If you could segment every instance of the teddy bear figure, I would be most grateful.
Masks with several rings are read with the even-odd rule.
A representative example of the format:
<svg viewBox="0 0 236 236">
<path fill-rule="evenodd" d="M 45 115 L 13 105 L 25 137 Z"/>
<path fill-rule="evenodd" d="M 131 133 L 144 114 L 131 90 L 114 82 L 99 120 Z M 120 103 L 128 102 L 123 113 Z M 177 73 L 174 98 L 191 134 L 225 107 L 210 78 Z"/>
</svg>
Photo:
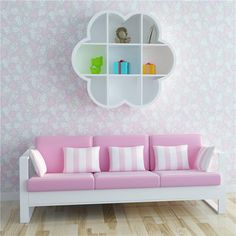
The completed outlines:
<svg viewBox="0 0 236 236">
<path fill-rule="evenodd" d="M 93 58 L 91 59 L 91 63 L 90 70 L 92 74 L 100 74 L 101 72 L 101 68 L 103 64 L 103 57 L 101 56 L 99 57 Z"/>
<path fill-rule="evenodd" d="M 131 39 L 132 38 L 128 37 L 127 29 L 124 27 L 119 27 L 118 29 L 117 27 L 116 34 L 117 38 L 116 36 L 115 41 L 117 43 L 130 43 Z"/>
</svg>

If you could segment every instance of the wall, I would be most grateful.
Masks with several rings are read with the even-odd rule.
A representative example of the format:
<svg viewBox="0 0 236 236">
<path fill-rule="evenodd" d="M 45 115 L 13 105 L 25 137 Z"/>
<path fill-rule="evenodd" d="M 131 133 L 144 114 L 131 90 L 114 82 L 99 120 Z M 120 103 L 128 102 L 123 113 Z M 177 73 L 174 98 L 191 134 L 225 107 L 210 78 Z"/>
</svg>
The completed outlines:
<svg viewBox="0 0 236 236">
<path fill-rule="evenodd" d="M 6 192 L 13 192 L 18 191 L 18 158 L 26 148 L 33 144 L 34 137 L 39 135 L 113 134 L 178 133 L 201 133 L 205 144 L 213 144 L 226 152 L 227 164 L 226 184 L 236 184 L 235 137 L 235 111 L 233 107 L 236 99 L 235 94 L 235 68 L 232 64 L 235 60 L 235 29 L 234 25 L 235 3 L 231 2 L 142 2 L 129 1 L 129 3 L 120 1 L 114 2 L 94 2 L 90 1 L 70 2 L 10 2 L 1 2 L 2 8 L 1 28 L 2 38 L 1 46 L 2 52 L 2 105 L 1 109 L 2 121 L 1 128 L 2 190 Z M 86 91 L 86 83 L 78 78 L 72 69 L 70 58 L 72 50 L 76 43 L 86 35 L 86 27 L 90 18 L 100 10 L 116 10 L 124 14 L 141 11 L 148 13 L 152 11 L 159 20 L 162 31 L 162 38 L 172 45 L 176 53 L 176 67 L 172 76 L 163 83 L 163 88 L 160 96 L 153 104 L 142 109 L 136 109 L 125 106 L 116 109 L 108 110 L 98 107 L 90 100 Z"/>
</svg>

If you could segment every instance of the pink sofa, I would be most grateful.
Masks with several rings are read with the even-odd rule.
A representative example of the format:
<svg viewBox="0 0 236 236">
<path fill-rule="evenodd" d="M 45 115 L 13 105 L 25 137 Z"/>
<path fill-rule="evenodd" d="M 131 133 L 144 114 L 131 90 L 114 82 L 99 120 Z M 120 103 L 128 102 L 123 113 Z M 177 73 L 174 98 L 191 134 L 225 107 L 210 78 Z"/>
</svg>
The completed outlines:
<svg viewBox="0 0 236 236">
<path fill-rule="evenodd" d="M 45 160 L 48 172 L 43 177 L 33 176 L 31 177 L 29 173 L 29 159 L 27 151 L 20 159 L 20 195 L 21 223 L 29 222 L 34 206 L 66 205 L 107 203 L 165 201 L 172 200 L 202 200 L 214 198 L 218 200 L 218 212 L 224 212 L 225 195 L 220 173 L 198 171 L 193 169 L 193 164 L 197 154 L 201 146 L 201 139 L 200 135 L 194 134 L 187 135 L 153 135 L 149 136 L 145 135 L 129 136 L 62 136 L 40 137 L 36 138 L 35 146 L 40 152 Z M 90 147 L 93 146 L 100 146 L 100 164 L 101 172 L 97 173 L 78 173 L 68 174 L 62 173 L 63 169 L 63 147 Z M 108 146 L 137 146 L 139 145 L 144 146 L 144 157 L 145 171 L 119 172 L 109 172 L 109 165 Z M 153 147 L 155 145 L 167 146 L 187 144 L 188 146 L 190 170 L 166 171 L 154 171 L 154 167 L 155 163 Z"/>
</svg>

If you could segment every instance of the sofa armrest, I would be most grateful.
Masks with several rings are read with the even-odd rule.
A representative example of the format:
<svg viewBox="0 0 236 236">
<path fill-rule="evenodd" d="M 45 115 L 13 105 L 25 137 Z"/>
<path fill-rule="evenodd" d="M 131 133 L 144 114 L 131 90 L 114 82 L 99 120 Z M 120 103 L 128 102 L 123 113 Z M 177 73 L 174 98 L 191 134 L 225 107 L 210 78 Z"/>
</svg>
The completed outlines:
<svg viewBox="0 0 236 236">
<path fill-rule="evenodd" d="M 214 152 L 214 153 L 218 158 L 218 168 L 220 172 L 224 172 L 224 159 L 223 161 L 224 152 L 220 151 L 222 150 L 216 149 Z"/>
<path fill-rule="evenodd" d="M 27 180 L 30 178 L 31 174 L 30 176 L 31 170 L 30 172 L 31 166 L 31 164 L 29 154 L 29 150 L 31 149 L 28 149 L 19 159 L 19 184 L 20 204 L 20 222 L 23 223 L 28 223 L 32 214 L 33 210 L 33 208 L 31 207 L 29 207 L 29 194 L 27 190 Z"/>
<path fill-rule="evenodd" d="M 30 176 L 30 172 L 29 167 L 30 166 L 29 159 L 30 159 L 29 154 L 29 148 L 19 159 L 19 175 L 20 187 L 20 191 L 22 190 L 26 190 L 26 180 L 28 180 Z"/>
<path fill-rule="evenodd" d="M 225 153 L 222 151 L 218 149 L 216 149 L 214 153 L 215 154 L 217 155 L 218 159 L 218 169 L 222 177 L 222 183 L 224 182 L 225 170 L 225 164 L 226 162 L 225 157 Z"/>
</svg>

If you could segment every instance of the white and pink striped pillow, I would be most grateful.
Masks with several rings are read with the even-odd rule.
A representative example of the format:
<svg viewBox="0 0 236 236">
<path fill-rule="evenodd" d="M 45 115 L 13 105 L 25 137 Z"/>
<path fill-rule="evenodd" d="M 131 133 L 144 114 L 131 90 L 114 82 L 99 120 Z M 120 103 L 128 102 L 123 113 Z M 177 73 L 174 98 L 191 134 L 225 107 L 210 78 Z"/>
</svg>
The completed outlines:
<svg viewBox="0 0 236 236">
<path fill-rule="evenodd" d="M 188 146 L 186 145 L 182 145 L 178 146 L 153 146 L 154 150 L 155 158 L 155 170 L 180 170 L 189 169 L 188 152 Z"/>
<path fill-rule="evenodd" d="M 212 159 L 215 148 L 216 147 L 213 146 L 209 147 L 201 147 L 196 158 L 196 159 L 194 163 L 194 169 L 200 170 L 203 171 L 207 171 L 210 165 L 211 159 Z"/>
<path fill-rule="evenodd" d="M 64 168 L 63 172 L 66 173 L 80 173 L 84 172 L 88 173 L 93 172 L 100 172 L 99 157 L 99 153 L 100 147 L 77 148 L 73 148 L 67 147 L 65 148 L 64 149 Z"/>
<path fill-rule="evenodd" d="M 109 147 L 110 167 L 109 171 L 141 171 L 145 170 L 144 161 L 144 146 L 137 146 L 133 147 Z"/>
<path fill-rule="evenodd" d="M 31 149 L 29 153 L 30 157 L 36 173 L 37 173 L 37 175 L 41 177 L 45 175 L 44 174 L 48 171 L 47 170 L 46 164 L 43 157 L 40 152 L 36 149 Z"/>
</svg>

